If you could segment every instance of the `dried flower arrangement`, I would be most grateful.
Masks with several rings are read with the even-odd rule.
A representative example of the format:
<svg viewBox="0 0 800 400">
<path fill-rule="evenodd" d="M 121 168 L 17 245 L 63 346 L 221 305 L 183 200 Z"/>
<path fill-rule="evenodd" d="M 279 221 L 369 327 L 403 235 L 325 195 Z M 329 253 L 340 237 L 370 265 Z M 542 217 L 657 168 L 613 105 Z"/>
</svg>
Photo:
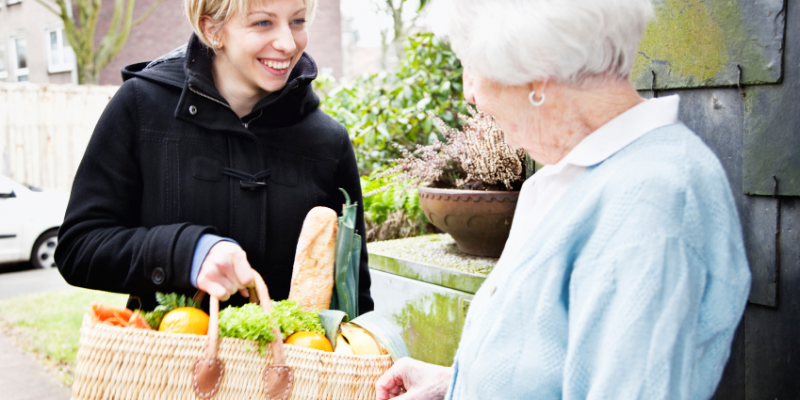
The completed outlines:
<svg viewBox="0 0 800 400">
<path fill-rule="evenodd" d="M 524 178 L 525 154 L 523 150 L 515 150 L 505 143 L 502 131 L 491 116 L 481 111 L 468 107 L 470 116 L 458 115 L 464 122 L 462 131 L 448 127 L 441 119 L 431 114 L 447 142 L 437 142 L 427 146 L 418 145 L 414 153 L 395 145 L 403 153 L 403 158 L 391 160 L 397 164 L 374 178 L 390 177 L 390 184 L 364 195 L 369 196 L 386 190 L 391 186 L 402 182 L 414 186 L 420 183 L 428 183 L 431 187 L 473 190 L 519 190 Z"/>
</svg>

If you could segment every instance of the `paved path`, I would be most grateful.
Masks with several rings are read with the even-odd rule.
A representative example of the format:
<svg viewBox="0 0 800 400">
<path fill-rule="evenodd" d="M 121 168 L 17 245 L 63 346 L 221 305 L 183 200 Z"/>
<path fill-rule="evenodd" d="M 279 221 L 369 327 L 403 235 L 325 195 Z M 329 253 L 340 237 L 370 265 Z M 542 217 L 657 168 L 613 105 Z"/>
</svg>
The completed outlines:
<svg viewBox="0 0 800 400">
<path fill-rule="evenodd" d="M 33 357 L 14 345 L 7 336 L 0 334 L 0 392 L 4 400 L 70 400 L 70 389 L 58 382 L 56 378 L 50 375 Z"/>
<path fill-rule="evenodd" d="M 56 268 L 44 269 L 27 270 L 3 273 L 3 265 L 0 265 L 0 300 L 6 298 L 14 297 L 29 294 L 56 291 L 68 289 L 72 287 L 64 281 Z"/>
<path fill-rule="evenodd" d="M 70 389 L 64 386 L 44 369 L 35 358 L 13 344 L 10 338 L 0 332 L 0 397 L 4 400 L 68 400 L 70 396 Z M 72 287 L 65 282 L 56 269 L 3 272 L 9 270 L 14 271 L 14 266 L 0 265 L 0 299 L 35 293 L 63 290 Z"/>
</svg>

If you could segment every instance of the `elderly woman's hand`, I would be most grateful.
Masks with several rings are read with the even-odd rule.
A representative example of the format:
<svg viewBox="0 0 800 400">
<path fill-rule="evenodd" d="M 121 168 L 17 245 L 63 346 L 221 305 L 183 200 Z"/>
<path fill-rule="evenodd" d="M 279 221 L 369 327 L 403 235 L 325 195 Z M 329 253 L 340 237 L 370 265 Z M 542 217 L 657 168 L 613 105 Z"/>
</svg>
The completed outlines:
<svg viewBox="0 0 800 400">
<path fill-rule="evenodd" d="M 222 301 L 228 300 L 230 296 L 238 291 L 244 296 L 248 296 L 247 288 L 253 285 L 252 269 L 246 257 L 244 250 L 237 244 L 227 241 L 220 241 L 210 249 L 203 263 L 197 278 L 197 288 Z"/>
<path fill-rule="evenodd" d="M 432 400 L 444 398 L 449 384 L 452 379 L 453 371 L 452 367 L 444 367 L 426 363 L 408 358 L 402 358 L 395 363 L 376 383 L 377 400 L 386 400 L 394 398 L 401 400 Z"/>
</svg>

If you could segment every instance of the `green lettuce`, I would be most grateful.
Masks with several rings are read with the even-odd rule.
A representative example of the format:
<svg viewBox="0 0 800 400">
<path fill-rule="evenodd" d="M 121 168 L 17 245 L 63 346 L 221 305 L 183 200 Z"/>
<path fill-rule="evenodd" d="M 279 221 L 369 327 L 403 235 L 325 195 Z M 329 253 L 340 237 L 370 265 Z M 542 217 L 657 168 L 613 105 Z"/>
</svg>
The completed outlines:
<svg viewBox="0 0 800 400">
<path fill-rule="evenodd" d="M 264 313 L 260 305 L 249 303 L 239 307 L 228 307 L 221 311 L 219 317 L 220 337 L 230 337 L 259 342 L 259 348 L 263 348 L 266 344 L 276 340 L 272 330 L 279 326 L 284 340 L 292 334 L 298 331 L 313 331 L 325 336 L 317 311 L 302 311 L 298 302 L 291 300 L 285 300 L 273 303 L 273 308 L 270 314 Z"/>
<path fill-rule="evenodd" d="M 277 302 L 273 302 L 273 308 L 271 313 L 277 320 L 283 335 L 284 340 L 294 333 L 300 331 L 310 331 L 325 335 L 325 332 L 320 322 L 319 316 L 317 311 L 304 311 L 300 308 L 300 304 L 294 300 L 284 300 Z"/>
<path fill-rule="evenodd" d="M 219 333 L 221 337 L 230 337 L 259 342 L 260 348 L 276 339 L 271 330 L 277 326 L 277 322 L 274 316 L 264 313 L 260 305 L 249 303 L 239 307 L 228 307 L 221 311 L 219 315 Z"/>
</svg>

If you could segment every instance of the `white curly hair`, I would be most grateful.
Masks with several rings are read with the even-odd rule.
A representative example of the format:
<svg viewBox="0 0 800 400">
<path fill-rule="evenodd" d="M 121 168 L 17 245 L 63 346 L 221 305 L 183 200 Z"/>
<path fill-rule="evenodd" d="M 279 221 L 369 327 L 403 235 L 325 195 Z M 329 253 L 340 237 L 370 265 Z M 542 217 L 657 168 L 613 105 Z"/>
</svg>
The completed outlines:
<svg viewBox="0 0 800 400">
<path fill-rule="evenodd" d="M 435 0 L 431 6 L 431 22 L 436 35 L 447 37 L 464 65 L 484 77 L 505 85 L 520 85 L 548 78 L 577 86 L 583 86 L 600 79 L 627 79 L 633 64 L 641 37 L 653 14 L 652 0 Z"/>
</svg>

